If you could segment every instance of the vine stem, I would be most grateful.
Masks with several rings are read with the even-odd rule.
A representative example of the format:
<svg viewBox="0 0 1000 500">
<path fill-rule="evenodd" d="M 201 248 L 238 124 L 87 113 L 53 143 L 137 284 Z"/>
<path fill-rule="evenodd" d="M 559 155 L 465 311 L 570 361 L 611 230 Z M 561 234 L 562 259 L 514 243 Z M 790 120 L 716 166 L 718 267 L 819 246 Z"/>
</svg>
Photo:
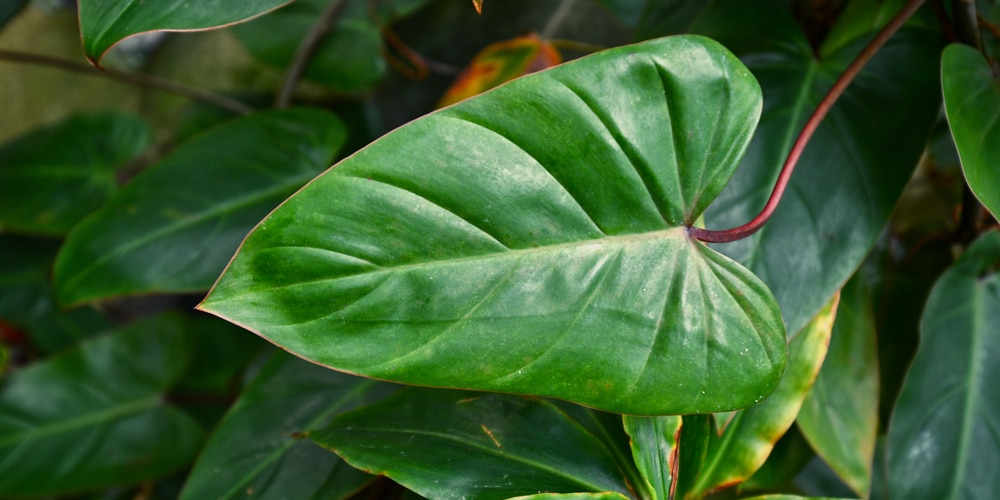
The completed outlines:
<svg viewBox="0 0 1000 500">
<path fill-rule="evenodd" d="M 0 60 L 44 66 L 82 74 L 88 76 L 97 77 L 162 91 L 213 105 L 240 114 L 248 114 L 254 111 L 253 108 L 237 100 L 152 75 L 119 71 L 111 69 L 99 70 L 88 64 L 80 63 L 70 60 L 42 55 L 0 50 Z"/>
<path fill-rule="evenodd" d="M 346 0 L 332 0 L 316 22 L 302 40 L 296 50 L 293 60 L 285 74 L 280 90 L 275 99 L 275 108 L 285 108 L 290 105 L 292 96 L 309 62 L 326 34 L 345 6 Z"/>
<path fill-rule="evenodd" d="M 848 66 L 819 104 L 804 126 L 792 147 L 782 168 L 768 201 L 760 213 L 749 222 L 741 226 L 725 230 L 711 230 L 688 226 L 688 234 L 693 238 L 704 242 L 721 243 L 736 241 L 750 236 L 756 232 L 770 219 L 777 207 L 787 186 L 793 171 L 811 137 L 834 104 L 865 65 L 926 0 L 910 0 L 889 22 Z"/>
</svg>

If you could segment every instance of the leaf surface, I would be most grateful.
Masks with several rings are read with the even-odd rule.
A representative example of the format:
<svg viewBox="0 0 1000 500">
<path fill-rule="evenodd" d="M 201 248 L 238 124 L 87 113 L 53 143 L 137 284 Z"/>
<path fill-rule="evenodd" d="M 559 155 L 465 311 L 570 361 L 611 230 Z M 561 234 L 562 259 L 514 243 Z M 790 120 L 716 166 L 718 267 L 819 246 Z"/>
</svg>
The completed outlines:
<svg viewBox="0 0 1000 500">
<path fill-rule="evenodd" d="M 356 92 L 371 89 L 386 72 L 387 64 L 383 56 L 381 26 L 398 18 L 408 16 L 429 0 L 384 0 L 377 3 L 377 10 L 370 10 L 371 3 L 367 0 L 345 0 L 345 5 L 317 47 L 303 73 L 307 79 L 335 90 L 345 92 Z M 267 16 L 233 27 L 232 32 L 243 46 L 256 58 L 274 67 L 285 68 L 290 64 L 303 39 L 319 20 L 329 4 L 329 0 L 299 0 Z"/>
<path fill-rule="evenodd" d="M 118 189 L 116 172 L 148 146 L 151 134 L 149 126 L 138 117 L 115 112 L 75 114 L 57 123 L 29 132 L 0 147 L 0 231 L 52 236 L 63 236 L 79 221 L 99 207 Z"/>
<path fill-rule="evenodd" d="M 227 498 L 252 490 L 254 498 L 346 498 L 374 478 L 349 466 L 335 455 L 302 438 L 308 432 L 325 426 L 333 416 L 385 395 L 393 386 L 330 371 L 279 352 L 272 356 L 218 425 L 195 465 L 181 494 L 182 499 Z"/>
<path fill-rule="evenodd" d="M 288 3 L 293 0 L 200 0 L 196 3 L 185 0 L 79 0 L 79 16 L 80 32 L 85 54 L 96 66 L 109 48 L 123 39 L 141 33 L 153 31 L 190 31 L 216 28 L 240 22 L 261 15 Z"/>
<path fill-rule="evenodd" d="M 1000 73 L 975 49 L 966 45 L 954 44 L 945 49 L 942 55 L 941 76 L 945 110 L 966 179 L 970 188 L 988 210 L 996 217 L 1000 217 Z"/>
<path fill-rule="evenodd" d="M 804 436 L 824 461 L 861 497 L 865 497 L 870 490 L 872 478 L 871 470 L 878 426 L 879 383 L 874 318 L 870 296 L 861 277 L 854 277 L 842 291 L 827 357 L 812 389 L 805 400 L 796 421 Z"/>
<path fill-rule="evenodd" d="M 207 289 L 225 266 L 226 261 L 255 222 L 304 183 L 330 165 L 345 138 L 345 127 L 335 116 L 320 110 L 302 108 L 261 112 L 225 122 L 185 142 L 164 159 L 136 176 L 102 208 L 73 229 L 57 257 L 53 275 L 59 302 L 68 305 L 125 295 L 158 292 L 189 292 Z"/>
<path fill-rule="evenodd" d="M 507 395 L 414 388 L 407 388 L 386 400 L 336 417 L 329 427 L 309 436 L 317 443 L 334 451 L 353 466 L 371 473 L 385 475 L 426 498 L 454 498 L 499 499 L 538 493 L 616 492 L 632 499 L 631 490 L 612 453 L 602 442 L 550 402 Z"/>
<path fill-rule="evenodd" d="M 645 486 L 650 493 L 653 500 L 670 500 L 674 491 L 678 468 L 678 449 L 682 427 L 682 416 L 638 417 L 625 415 L 623 419 L 625 428 L 630 437 L 633 457 L 645 481 Z"/>
<path fill-rule="evenodd" d="M 888 493 L 894 498 L 991 499 L 1000 488 L 1000 477 L 994 473 L 1000 466 L 1000 397 L 995 384 L 1000 378 L 1000 293 L 1000 231 L 993 230 L 982 235 L 935 284 L 921 318 L 921 343 L 904 383 L 889 429 L 888 448 Z"/>
<path fill-rule="evenodd" d="M 110 326 L 110 322 L 103 314 L 92 308 L 85 307 L 62 312 L 57 305 L 50 281 L 50 272 L 60 241 L 51 239 L 31 238 L 9 235 L 0 235 L 0 321 L 15 327 L 30 339 L 31 345 L 43 353 L 52 353 L 71 346 L 86 337 L 105 330 Z"/>
<path fill-rule="evenodd" d="M 200 308 L 244 326 L 298 355 L 338 370 L 410 384 L 488 390 L 556 397 L 607 410 L 636 414 L 684 413 L 739 408 L 767 394 L 780 377 L 785 357 L 782 323 L 770 294 L 753 275 L 687 235 L 683 225 L 695 220 L 725 183 L 748 140 L 760 105 L 756 84 L 740 63 L 713 41 L 699 37 L 676 37 L 615 49 L 520 79 L 401 127 L 329 170 L 279 207 L 254 230 Z"/>
<path fill-rule="evenodd" d="M 777 297 L 789 336 L 797 333 L 848 280 L 872 248 L 917 163 L 938 114 L 940 101 L 939 76 L 935 61 L 940 47 L 940 34 L 923 19 L 934 14 L 927 9 L 896 33 L 865 67 L 824 119 L 805 149 L 779 207 L 766 226 L 750 238 L 718 246 L 718 250 L 746 266 L 765 282 Z M 817 55 L 787 8 L 773 1 L 716 0 L 694 20 L 691 32 L 713 37 L 741 58 L 759 80 L 764 94 L 764 109 L 758 129 L 739 168 L 716 202 L 705 212 L 705 226 L 714 229 L 734 228 L 754 218 L 764 205 L 793 141 L 818 103 L 879 26 L 870 24 L 864 35 L 850 37 L 844 32 Z M 869 20 L 867 9 L 848 9 L 844 11 Z M 843 17 L 836 22 L 857 25 L 860 19 Z"/>
<path fill-rule="evenodd" d="M 768 457 L 777 442 L 793 424 L 804 400 L 813 385 L 827 352 L 839 296 L 835 296 L 820 312 L 812 322 L 789 342 L 789 365 L 775 391 L 758 404 L 733 415 L 719 437 L 711 439 L 706 457 L 690 490 L 685 492 L 687 498 L 702 498 L 707 494 L 741 483 L 758 470 Z"/>
<path fill-rule="evenodd" d="M 190 348 L 178 317 L 156 317 L 115 331 L 83 343 L 77 348 L 15 372 L 0 384 L 0 496 L 54 496 L 123 484 L 131 484 L 160 477 L 181 468 L 194 458 L 204 437 L 202 428 L 187 414 L 166 403 L 165 395 L 181 376 L 190 359 Z"/>
</svg>

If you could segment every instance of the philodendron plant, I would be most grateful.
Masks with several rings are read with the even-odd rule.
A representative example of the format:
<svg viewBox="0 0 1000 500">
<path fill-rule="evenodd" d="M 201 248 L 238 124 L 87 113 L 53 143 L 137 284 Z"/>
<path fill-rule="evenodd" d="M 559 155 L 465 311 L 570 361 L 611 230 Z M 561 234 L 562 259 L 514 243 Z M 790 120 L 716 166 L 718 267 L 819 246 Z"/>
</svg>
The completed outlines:
<svg viewBox="0 0 1000 500">
<path fill-rule="evenodd" d="M 474 9 L 465 0 L 224 1 L 206 3 L 80 0 L 79 22 L 85 56 L 98 67 L 118 41 L 143 32 L 201 30 L 237 23 L 235 38 L 264 63 L 286 67 L 273 109 L 112 69 L 100 75 L 182 94 L 244 116 L 221 118 L 208 114 L 180 128 L 181 143 L 141 172 L 121 170 L 147 148 L 152 134 L 143 119 L 117 113 L 86 113 L 19 137 L 0 149 L 0 231 L 45 237 L 0 235 L 9 272 L 0 283 L 0 339 L 19 357 L 0 383 L 0 497 L 65 495 L 137 484 L 150 496 L 326 498 L 418 495 L 429 498 L 699 499 L 713 494 L 781 499 L 809 495 L 891 498 L 991 498 L 1000 488 L 1000 392 L 1000 365 L 1000 232 L 993 227 L 1000 205 L 1000 83 L 990 44 L 977 35 L 1000 15 L 978 18 L 968 2 L 921 9 L 921 1 L 847 2 L 818 28 L 801 12 L 813 3 L 723 0 L 696 5 L 665 1 L 552 2 L 542 35 L 491 48 L 488 62 L 473 63 L 458 84 L 492 86 L 489 75 L 533 72 L 538 52 L 582 45 L 554 38 L 552 30 L 576 9 L 609 9 L 637 40 L 520 77 L 479 95 L 421 116 L 371 141 L 357 141 L 360 120 L 411 91 L 366 96 L 367 110 L 333 113 L 315 104 L 288 108 L 302 76 L 349 102 L 402 63 L 426 71 L 447 66 L 406 45 L 399 33 L 444 32 L 433 23 Z M 92 305 L 127 296 L 203 294 L 197 308 L 268 340 L 268 346 L 208 315 L 159 314 L 125 325 Z M 911 193 L 891 216 L 919 162 L 933 176 L 959 180 L 944 187 L 945 222 L 914 223 L 929 198 Z M 481 21 L 495 8 L 509 16 L 541 8 L 476 1 Z M 0 51 L 0 58 L 66 67 L 68 63 Z M 942 172 L 951 143 L 965 180 Z M 206 410 L 205 401 L 221 401 L 225 412 Z M 963 42 L 943 49 L 946 35 Z"/>
</svg>

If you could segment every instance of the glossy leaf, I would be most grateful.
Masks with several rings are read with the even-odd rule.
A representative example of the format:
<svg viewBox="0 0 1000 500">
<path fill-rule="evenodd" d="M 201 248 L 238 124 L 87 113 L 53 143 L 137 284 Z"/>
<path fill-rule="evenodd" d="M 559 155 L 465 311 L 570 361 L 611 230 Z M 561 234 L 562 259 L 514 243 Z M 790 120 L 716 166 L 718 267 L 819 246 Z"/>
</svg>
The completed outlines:
<svg viewBox="0 0 1000 500">
<path fill-rule="evenodd" d="M 78 0 L 80 32 L 85 55 L 97 66 L 104 54 L 115 44 L 128 37 L 141 33 L 153 31 L 189 31 L 209 29 L 230 25 L 264 14 L 293 0 L 201 0 L 193 4 L 187 0 Z"/>
<path fill-rule="evenodd" d="M 337 417 L 325 430 L 310 434 L 311 439 L 335 452 L 353 466 L 371 473 L 385 475 L 426 498 L 453 498 L 498 499 L 539 493 L 616 492 L 632 498 L 631 489 L 611 453 L 597 437 L 591 434 L 551 403 L 538 399 L 529 399 L 507 395 L 409 388 L 383 401 Z"/>
<path fill-rule="evenodd" d="M 306 181 L 328 167 L 345 139 L 345 127 L 335 116 L 315 109 L 288 109 L 263 112 L 238 118 L 213 128 L 184 143 L 157 164 L 139 174 L 105 206 L 82 222 L 70 233 L 57 258 L 53 274 L 58 298 L 62 304 L 74 304 L 125 295 L 158 292 L 189 292 L 207 289 L 252 225 Z"/>
<path fill-rule="evenodd" d="M 562 57 L 552 45 L 534 35 L 530 35 L 496 42 L 478 52 L 469 65 L 451 86 L 439 102 L 437 107 L 443 107 L 455 103 L 483 92 L 515 78 L 554 66 L 562 62 Z"/>
<path fill-rule="evenodd" d="M 800 330 L 855 271 L 874 244 L 915 167 L 938 114 L 940 95 L 936 60 L 941 36 L 920 19 L 902 28 L 866 66 L 822 122 L 806 148 L 776 213 L 763 229 L 748 239 L 717 246 L 720 251 L 747 266 L 768 285 L 778 299 L 789 336 Z M 817 54 L 787 9 L 776 2 L 746 2 L 742 0 L 717 0 L 697 18 L 691 31 L 715 38 L 743 59 L 762 85 L 765 105 L 758 129 L 744 159 L 729 185 L 705 214 L 705 227 L 716 229 L 734 228 L 752 219 L 763 207 L 794 138 L 828 89 L 878 28 L 871 25 L 864 36 L 822 47 L 827 51 Z M 836 23 L 856 23 L 855 19 L 841 17 Z M 916 17 L 927 16 L 936 24 L 929 9 Z"/>
<path fill-rule="evenodd" d="M 304 362 L 284 353 L 276 353 L 259 372 L 217 427 L 194 467 L 181 494 L 181 499 L 230 498 L 244 492 L 252 492 L 253 498 L 346 498 L 374 478 L 349 466 L 333 454 L 302 438 L 310 431 L 325 426 L 333 416 L 383 396 L 395 387 L 368 380 L 344 375 Z"/>
<path fill-rule="evenodd" d="M 122 484 L 129 484 L 157 478 L 185 466 L 196 455 L 204 436 L 203 430 L 190 416 L 165 402 L 165 394 L 180 377 L 189 361 L 190 349 L 178 318 L 160 317 L 134 324 L 83 343 L 80 347 L 18 371 L 0 384 L 0 496 L 53 496 Z"/>
<path fill-rule="evenodd" d="M 674 498 L 679 499 L 688 498 L 688 493 L 694 487 L 701 469 L 707 457 L 710 444 L 713 439 L 718 437 L 714 424 L 714 420 L 711 414 L 697 415 L 683 415 L 681 438 L 679 446 L 679 467 L 675 485 Z"/>
<path fill-rule="evenodd" d="M 50 271 L 60 242 L 56 240 L 20 237 L 11 235 L 0 235 L 0 321 L 16 328 L 30 339 L 31 346 L 41 353 L 52 353 L 71 346 L 84 338 L 107 329 L 111 324 L 105 316 L 94 309 L 86 307 L 62 312 L 57 305 L 49 279 Z"/>
<path fill-rule="evenodd" d="M 1000 378 L 1000 293 L 1000 231 L 994 230 L 981 236 L 939 280 L 930 295 L 921 320 L 921 344 L 906 379 L 890 425 L 888 446 L 889 460 L 889 495 L 893 498 L 984 499 L 993 498 L 1000 489 L 1000 477 L 994 473 L 1000 466 L 1000 399 L 995 384 Z"/>
<path fill-rule="evenodd" d="M 56 236 L 64 235 L 80 220 L 103 204 L 117 189 L 116 172 L 149 146 L 151 133 L 149 126 L 140 118 L 116 112 L 73 114 L 63 121 L 29 132 L 0 147 L 0 231 Z"/>
<path fill-rule="evenodd" d="M 738 484 L 748 478 L 762 466 L 776 443 L 794 422 L 804 400 L 815 380 L 822 364 L 828 348 L 839 296 L 835 296 L 806 327 L 789 342 L 789 363 L 780 383 L 773 393 L 757 405 L 736 413 L 718 438 L 711 440 L 705 461 L 698 472 L 697 479 L 684 498 L 700 498 L 709 493 Z"/>
<path fill-rule="evenodd" d="M 796 421 L 804 436 L 813 448 L 861 498 L 867 496 L 872 482 L 871 469 L 878 427 L 878 404 L 879 400 L 878 369 L 873 311 L 870 297 L 862 279 L 855 276 L 842 291 L 827 357 L 812 389 L 806 398 Z"/>
<path fill-rule="evenodd" d="M 676 37 L 615 49 L 520 79 L 399 128 L 316 179 L 270 215 L 254 230 L 200 308 L 246 327 L 286 349 L 321 364 L 352 373 L 411 384 L 488 390 L 556 397 L 615 412 L 661 414 L 724 410 L 748 405 L 770 392 L 783 370 L 785 350 L 781 320 L 768 291 L 751 274 L 688 236 L 682 224 L 693 221 L 723 186 L 751 132 L 758 103 L 754 79 L 718 44 L 702 37 Z"/>
<path fill-rule="evenodd" d="M 481 14 L 482 12 L 483 0 L 472 0 L 473 5 L 477 12 L 477 13 Z"/>
<path fill-rule="evenodd" d="M 678 448 L 682 426 L 682 416 L 646 417 L 624 416 L 623 420 L 625 428 L 630 437 L 633 457 L 644 479 L 644 485 L 653 500 L 670 500 L 673 496 L 678 470 Z"/>
<path fill-rule="evenodd" d="M 946 48 L 942 55 L 942 87 L 946 114 L 969 187 L 989 211 L 995 216 L 1000 217 L 1000 75 L 976 49 L 965 45 L 955 44 Z"/>
</svg>

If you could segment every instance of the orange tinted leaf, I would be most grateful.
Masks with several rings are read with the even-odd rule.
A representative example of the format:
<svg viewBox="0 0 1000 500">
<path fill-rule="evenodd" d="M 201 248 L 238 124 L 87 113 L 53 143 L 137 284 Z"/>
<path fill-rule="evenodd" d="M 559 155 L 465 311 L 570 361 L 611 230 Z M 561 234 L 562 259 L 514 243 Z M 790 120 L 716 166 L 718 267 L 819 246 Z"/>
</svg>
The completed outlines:
<svg viewBox="0 0 1000 500">
<path fill-rule="evenodd" d="M 472 0 L 472 2 L 474 6 L 477 11 L 477 13 L 481 14 L 482 12 L 482 8 L 483 0 Z"/>
<path fill-rule="evenodd" d="M 439 107 L 447 106 L 483 92 L 515 78 L 551 67 L 562 62 L 561 54 L 551 45 L 534 34 L 494 43 L 481 50 L 445 94 L 439 103 Z"/>
</svg>

